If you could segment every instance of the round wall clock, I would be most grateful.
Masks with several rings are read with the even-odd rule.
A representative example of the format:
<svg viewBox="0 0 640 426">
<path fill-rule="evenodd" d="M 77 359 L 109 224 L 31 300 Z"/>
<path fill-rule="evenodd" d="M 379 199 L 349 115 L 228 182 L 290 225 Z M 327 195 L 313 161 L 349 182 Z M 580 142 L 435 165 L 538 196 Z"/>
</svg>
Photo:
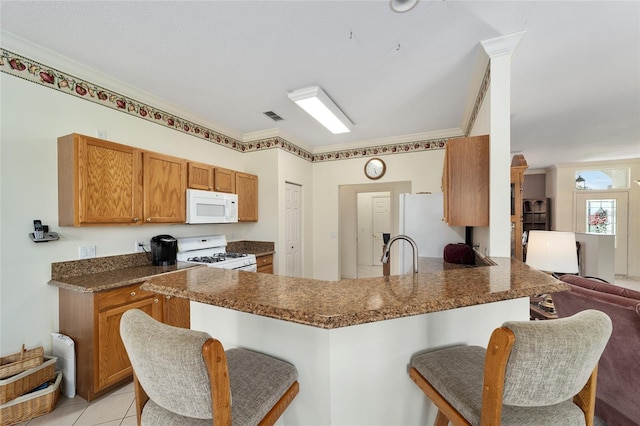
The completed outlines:
<svg viewBox="0 0 640 426">
<path fill-rule="evenodd" d="M 376 158 L 372 158 L 367 161 L 364 167 L 365 174 L 368 178 L 373 180 L 381 178 L 385 174 L 386 170 L 386 166 L 383 160 Z"/>
</svg>

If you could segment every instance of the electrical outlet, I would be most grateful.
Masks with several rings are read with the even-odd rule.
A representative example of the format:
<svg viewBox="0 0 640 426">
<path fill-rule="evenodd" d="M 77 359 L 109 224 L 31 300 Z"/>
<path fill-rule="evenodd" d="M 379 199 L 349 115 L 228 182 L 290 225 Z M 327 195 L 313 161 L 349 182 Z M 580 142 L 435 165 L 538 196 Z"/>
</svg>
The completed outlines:
<svg viewBox="0 0 640 426">
<path fill-rule="evenodd" d="M 106 130 L 97 129 L 96 132 L 96 137 L 101 139 L 105 139 L 107 138 L 107 134 Z"/>
<path fill-rule="evenodd" d="M 96 257 L 96 246 L 80 246 L 79 249 L 79 258 L 81 259 L 94 258 Z"/>
<path fill-rule="evenodd" d="M 147 248 L 144 241 L 136 241 L 135 244 L 135 251 L 136 253 L 140 252 L 144 252 Z"/>
</svg>

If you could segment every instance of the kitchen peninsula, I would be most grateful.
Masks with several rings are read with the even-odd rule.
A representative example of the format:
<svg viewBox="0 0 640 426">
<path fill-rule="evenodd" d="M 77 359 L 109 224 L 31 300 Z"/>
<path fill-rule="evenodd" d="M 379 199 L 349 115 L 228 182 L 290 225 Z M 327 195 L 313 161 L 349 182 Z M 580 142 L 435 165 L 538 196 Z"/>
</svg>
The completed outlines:
<svg viewBox="0 0 640 426">
<path fill-rule="evenodd" d="M 441 259 L 420 258 L 418 274 L 334 281 L 327 281 L 209 268 L 192 269 L 152 278 L 141 286 L 149 292 L 191 299 L 191 328 L 205 331 L 220 340 L 226 348 L 243 347 L 265 352 L 293 363 L 299 371 L 300 393 L 282 418 L 285 425 L 410 425 L 430 423 L 435 416 L 435 410 L 408 377 L 406 369 L 412 355 L 426 349 L 456 344 L 470 344 L 486 346 L 491 332 L 506 320 L 529 320 L 529 296 L 568 289 L 563 283 L 516 260 L 504 258 L 494 259 L 495 266 L 466 267 L 444 263 Z"/>
</svg>

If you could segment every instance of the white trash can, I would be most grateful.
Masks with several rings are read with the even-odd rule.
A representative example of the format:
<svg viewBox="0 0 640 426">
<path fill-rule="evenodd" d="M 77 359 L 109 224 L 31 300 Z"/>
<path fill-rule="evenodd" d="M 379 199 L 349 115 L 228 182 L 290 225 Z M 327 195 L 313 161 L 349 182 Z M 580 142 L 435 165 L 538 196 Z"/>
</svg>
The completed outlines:
<svg viewBox="0 0 640 426">
<path fill-rule="evenodd" d="M 70 337 L 59 333 L 52 333 L 53 341 L 53 356 L 57 356 L 56 368 L 62 371 L 62 377 L 61 390 L 64 396 L 68 398 L 72 398 L 76 395 L 75 386 L 75 343 Z"/>
</svg>

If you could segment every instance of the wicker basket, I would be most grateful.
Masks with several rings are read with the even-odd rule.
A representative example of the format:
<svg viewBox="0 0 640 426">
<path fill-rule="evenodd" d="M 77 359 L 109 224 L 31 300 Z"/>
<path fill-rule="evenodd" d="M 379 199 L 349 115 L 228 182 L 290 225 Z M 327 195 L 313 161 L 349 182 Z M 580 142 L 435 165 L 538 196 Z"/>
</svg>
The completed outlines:
<svg viewBox="0 0 640 426">
<path fill-rule="evenodd" d="M 55 407 L 60 395 L 60 384 L 62 377 L 61 372 L 56 372 L 55 380 L 50 381 L 48 387 L 19 397 L 7 403 L 0 406 L 0 416 L 2 426 L 10 426 L 51 412 Z"/>
<path fill-rule="evenodd" d="M 48 381 L 52 380 L 55 376 L 54 371 L 57 357 L 44 356 L 45 361 L 40 365 L 6 379 L 0 380 L 0 404 L 3 404 L 27 392 Z"/>
<path fill-rule="evenodd" d="M 21 352 L 0 358 L 0 379 L 4 379 L 11 376 L 18 374 L 24 371 L 38 366 L 43 363 L 43 357 L 44 353 L 43 346 L 28 350 L 25 349 L 25 345 L 22 345 L 22 350 Z"/>
</svg>

